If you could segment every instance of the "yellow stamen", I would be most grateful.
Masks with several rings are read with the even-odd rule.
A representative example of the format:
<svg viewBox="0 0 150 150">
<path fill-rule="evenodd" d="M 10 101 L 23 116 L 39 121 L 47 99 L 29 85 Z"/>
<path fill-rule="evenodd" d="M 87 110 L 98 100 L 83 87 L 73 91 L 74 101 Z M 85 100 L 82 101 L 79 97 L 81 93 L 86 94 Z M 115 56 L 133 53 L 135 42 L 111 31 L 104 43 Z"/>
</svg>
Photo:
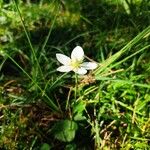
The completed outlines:
<svg viewBox="0 0 150 150">
<path fill-rule="evenodd" d="M 80 67 L 81 63 L 81 61 L 76 60 L 72 60 L 71 63 L 71 67 L 74 69 L 76 69 Z"/>
</svg>

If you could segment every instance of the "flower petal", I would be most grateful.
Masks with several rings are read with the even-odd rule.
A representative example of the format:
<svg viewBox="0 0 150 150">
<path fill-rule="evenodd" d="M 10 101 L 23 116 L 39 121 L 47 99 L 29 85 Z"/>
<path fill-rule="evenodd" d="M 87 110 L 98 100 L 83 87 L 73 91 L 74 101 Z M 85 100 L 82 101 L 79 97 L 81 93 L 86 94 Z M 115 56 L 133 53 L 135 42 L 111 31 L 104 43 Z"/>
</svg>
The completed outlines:
<svg viewBox="0 0 150 150">
<path fill-rule="evenodd" d="M 68 56 L 58 53 L 56 55 L 57 60 L 64 65 L 69 65 L 71 62 L 71 60 Z"/>
<path fill-rule="evenodd" d="M 83 61 L 84 57 L 84 52 L 82 48 L 83 47 L 77 46 L 73 49 L 73 50 L 71 54 L 71 59 L 74 60 Z"/>
<path fill-rule="evenodd" d="M 75 70 L 73 70 L 74 72 L 78 74 L 83 75 L 87 73 L 87 70 L 86 69 L 81 67 L 82 68 L 79 68 Z"/>
<path fill-rule="evenodd" d="M 97 66 L 97 63 L 93 62 L 85 62 L 81 64 L 82 67 L 88 70 L 92 70 L 97 68 L 98 64 Z"/>
<path fill-rule="evenodd" d="M 61 66 L 57 68 L 57 71 L 62 72 L 68 72 L 72 70 L 73 69 L 69 66 Z"/>
</svg>

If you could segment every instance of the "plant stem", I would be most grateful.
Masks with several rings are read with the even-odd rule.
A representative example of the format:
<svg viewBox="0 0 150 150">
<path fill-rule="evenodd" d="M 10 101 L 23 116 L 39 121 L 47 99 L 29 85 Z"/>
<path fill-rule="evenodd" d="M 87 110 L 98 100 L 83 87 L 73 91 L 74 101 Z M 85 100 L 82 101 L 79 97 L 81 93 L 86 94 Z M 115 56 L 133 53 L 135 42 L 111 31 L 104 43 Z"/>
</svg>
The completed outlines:
<svg viewBox="0 0 150 150">
<path fill-rule="evenodd" d="M 75 101 L 77 99 L 77 95 L 78 83 L 78 76 L 75 72 Z"/>
<path fill-rule="evenodd" d="M 42 77 L 43 81 L 45 81 L 43 73 L 40 65 L 38 59 L 36 55 L 35 49 L 34 49 L 30 39 L 29 34 L 25 25 L 25 23 L 22 15 L 18 5 L 16 1 L 14 0 L 13 1 L 15 6 L 20 18 L 21 23 L 23 27 L 25 34 L 27 38 L 27 40 L 29 44 L 31 50 L 35 61 L 40 72 Z"/>
</svg>

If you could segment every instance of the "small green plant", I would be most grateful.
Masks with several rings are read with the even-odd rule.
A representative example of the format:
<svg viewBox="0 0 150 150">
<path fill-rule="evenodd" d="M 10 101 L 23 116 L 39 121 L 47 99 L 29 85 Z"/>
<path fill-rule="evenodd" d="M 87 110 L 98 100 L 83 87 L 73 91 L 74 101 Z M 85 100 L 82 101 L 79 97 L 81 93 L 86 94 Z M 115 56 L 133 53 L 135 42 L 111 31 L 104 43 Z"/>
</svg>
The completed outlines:
<svg viewBox="0 0 150 150">
<path fill-rule="evenodd" d="M 83 75 L 87 73 L 87 70 L 91 70 L 95 69 L 98 65 L 94 62 L 85 62 L 83 63 L 84 56 L 84 52 L 81 46 L 76 46 L 73 50 L 71 54 L 71 58 L 62 54 L 57 53 L 56 56 L 57 60 L 64 65 L 57 68 L 57 71 L 61 72 L 65 72 L 74 71 L 75 73 L 75 84 L 74 88 L 75 94 L 74 92 L 74 97 L 73 102 L 72 100 L 70 105 L 69 102 L 69 98 L 66 104 L 66 111 L 71 110 L 73 110 L 73 112 L 70 112 L 70 120 L 62 120 L 55 124 L 53 128 L 52 129 L 52 133 L 53 133 L 55 138 L 61 141 L 68 142 L 70 142 L 74 140 L 76 131 L 78 129 L 78 125 L 75 121 L 81 120 L 86 118 L 83 115 L 83 111 L 85 111 L 85 106 L 81 99 L 80 101 L 77 96 L 78 88 L 79 85 L 78 80 L 78 75 L 76 74 Z M 67 107 L 70 106 L 69 108 Z"/>
</svg>

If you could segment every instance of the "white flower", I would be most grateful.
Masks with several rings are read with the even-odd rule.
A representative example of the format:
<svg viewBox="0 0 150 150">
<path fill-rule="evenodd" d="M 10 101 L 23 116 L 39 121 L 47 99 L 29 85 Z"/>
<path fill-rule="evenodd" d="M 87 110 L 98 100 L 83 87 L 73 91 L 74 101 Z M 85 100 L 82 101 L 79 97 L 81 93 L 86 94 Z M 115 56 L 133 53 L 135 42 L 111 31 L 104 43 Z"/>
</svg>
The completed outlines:
<svg viewBox="0 0 150 150">
<path fill-rule="evenodd" d="M 68 57 L 68 56 L 58 53 L 56 55 L 57 60 L 62 64 L 64 64 L 56 69 L 58 70 L 56 71 L 65 72 L 74 71 L 75 73 L 83 75 L 87 73 L 87 70 L 92 70 L 96 68 L 97 66 L 98 65 L 94 62 L 83 62 L 84 56 L 84 52 L 82 48 L 83 47 L 77 46 L 73 49 L 73 50 L 71 54 L 71 58 Z"/>
</svg>

